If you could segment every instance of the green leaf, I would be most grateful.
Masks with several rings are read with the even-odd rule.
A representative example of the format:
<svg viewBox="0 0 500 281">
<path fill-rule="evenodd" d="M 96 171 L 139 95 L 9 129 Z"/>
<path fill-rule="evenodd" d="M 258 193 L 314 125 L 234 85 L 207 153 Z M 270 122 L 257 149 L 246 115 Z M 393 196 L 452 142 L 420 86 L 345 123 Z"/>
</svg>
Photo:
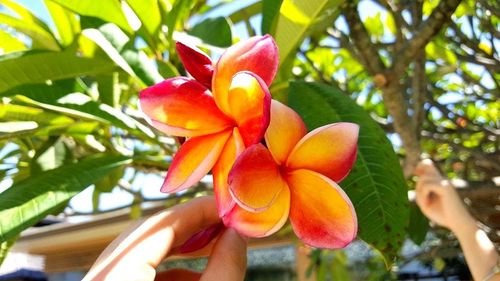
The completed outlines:
<svg viewBox="0 0 500 281">
<path fill-rule="evenodd" d="M 154 37 L 159 30 L 161 24 L 161 20 L 160 8 L 157 0 L 143 0 L 139 1 L 135 0 L 125 0 L 130 6 L 137 16 L 141 21 L 146 30 L 150 36 Z"/>
<path fill-rule="evenodd" d="M 130 208 L 130 211 L 129 216 L 131 220 L 136 220 L 142 217 L 142 211 L 141 204 L 137 202 L 138 203 L 134 203 Z"/>
<path fill-rule="evenodd" d="M 121 29 L 130 34 L 134 32 L 129 25 L 120 5 L 120 1 L 112 0 L 89 1 L 75 0 L 50 0 L 55 2 L 80 15 L 94 17 L 101 19 L 104 21 L 113 23 L 120 27 Z"/>
<path fill-rule="evenodd" d="M 455 53 L 448 48 L 445 47 L 443 42 L 437 42 L 440 40 L 437 40 L 430 42 L 426 45 L 425 50 L 427 55 L 430 59 L 439 60 L 443 60 L 447 62 L 447 64 L 451 65 L 455 65 L 457 62 L 457 58 Z"/>
<path fill-rule="evenodd" d="M 49 85 L 27 85 L 13 89 L 8 93 L 23 95 L 18 97 L 21 101 L 64 114 L 64 115 L 112 125 L 121 128 L 125 129 L 141 137 L 150 138 L 155 137 L 149 128 L 119 110 L 107 105 L 91 100 L 89 96 L 81 93 L 75 93 L 70 90 L 62 88 L 57 85 L 47 86 Z"/>
<path fill-rule="evenodd" d="M 1 41 L 0 50 L 0 54 L 8 53 L 16 51 L 21 51 L 26 50 L 26 47 L 23 42 L 18 39 L 11 34 L 0 29 L 0 43 Z"/>
<path fill-rule="evenodd" d="M 8 189 L 0 194 L 0 243 L 13 238 L 22 231 L 35 224 L 39 221 L 62 205 L 67 203 L 71 198 L 96 181 L 105 176 L 111 171 L 117 167 L 130 163 L 131 159 L 123 156 L 98 155 L 99 156 L 88 159 L 69 165 L 65 165 L 56 169 L 45 172 L 16 183 Z"/>
<path fill-rule="evenodd" d="M 49 80 L 58 80 L 62 79 L 108 72 L 112 71 L 116 66 L 108 60 L 91 58 L 80 57 L 70 52 L 27 52 L 18 57 L 0 60 L 0 94 L 10 89 L 23 84 L 44 83 Z"/>
<path fill-rule="evenodd" d="M 88 38 L 100 47 L 115 64 L 119 66 L 123 70 L 131 76 L 135 76 L 134 72 L 127 62 L 121 55 L 119 52 L 107 39 L 98 29 L 86 29 L 82 31 L 82 35 Z"/>
<path fill-rule="evenodd" d="M 35 156 L 32 158 L 30 168 L 31 168 L 30 175 L 31 176 L 50 170 L 57 168 L 63 165 L 69 164 L 73 162 L 72 152 L 62 139 L 58 137 L 50 137 L 36 152 Z"/>
<path fill-rule="evenodd" d="M 386 18 L 385 21 L 385 25 L 386 25 L 389 31 L 392 35 L 395 35 L 397 32 L 397 27 L 393 16 L 391 13 L 387 13 L 385 14 Z"/>
<path fill-rule="evenodd" d="M 345 281 L 353 279 L 350 276 L 348 269 L 349 264 L 348 263 L 348 258 L 346 254 L 343 250 L 336 250 L 334 251 L 333 252 L 333 257 L 331 265 L 331 274 L 332 280 L 339 281 Z"/>
<path fill-rule="evenodd" d="M 146 86 L 150 86 L 157 83 L 163 81 L 163 77 L 159 73 L 157 68 L 153 60 L 149 58 L 143 51 L 135 49 L 130 42 L 124 48 L 121 54 L 126 61 L 130 65 L 134 72 Z"/>
<path fill-rule="evenodd" d="M 409 225 L 408 234 L 410 238 L 415 244 L 420 245 L 424 241 L 429 228 L 429 222 L 427 218 L 423 215 L 419 207 L 415 204 L 410 204 L 410 220 Z"/>
<path fill-rule="evenodd" d="M 174 32 L 178 23 L 183 22 L 184 19 L 189 13 L 190 8 L 192 5 L 193 0 L 178 0 L 174 2 L 172 7 L 168 13 L 166 17 L 166 22 L 165 22 L 168 29 L 167 34 L 167 39 L 170 41 L 172 38 Z"/>
<path fill-rule="evenodd" d="M 379 40 L 383 36 L 384 32 L 384 25 L 383 25 L 380 11 L 373 16 L 367 17 L 363 23 L 371 35 Z"/>
<path fill-rule="evenodd" d="M 98 44 L 105 53 L 119 66 L 130 75 L 139 79 L 146 87 L 157 83 L 163 80 L 163 78 L 159 73 L 154 61 L 147 56 L 142 50 L 137 50 L 132 42 L 127 35 L 123 33 L 120 29 L 113 25 L 107 24 L 99 27 L 99 30 L 93 29 L 86 30 L 86 35 L 90 37 L 94 42 Z"/>
<path fill-rule="evenodd" d="M 97 213 L 99 211 L 100 199 L 100 195 L 102 192 L 95 188 L 94 189 L 92 193 L 92 209 L 94 213 Z"/>
<path fill-rule="evenodd" d="M 204 42 L 211 45 L 221 47 L 227 47 L 232 44 L 232 40 L 231 27 L 227 19 L 223 17 L 218 17 L 214 18 L 209 18 L 204 20 L 193 27 L 188 33 L 189 34 L 199 38 Z"/>
<path fill-rule="evenodd" d="M 0 243 L 0 266 L 6 258 L 9 251 L 12 247 L 17 239 L 17 237 L 15 237 L 13 238 L 8 240 Z"/>
<path fill-rule="evenodd" d="M 80 24 L 75 14 L 68 10 L 62 7 L 61 5 L 50 0 L 43 0 L 50 14 L 58 33 L 60 41 L 63 46 L 68 46 L 72 43 L 76 36 L 80 31 Z"/>
<path fill-rule="evenodd" d="M 177 69 L 171 62 L 167 61 L 163 61 L 157 60 L 156 62 L 158 66 L 158 70 L 160 74 L 163 78 L 168 78 L 173 77 L 180 76 L 180 75 Z"/>
<path fill-rule="evenodd" d="M 119 76 L 117 72 L 109 74 L 104 74 L 96 77 L 99 94 L 99 100 L 103 103 L 115 108 L 119 106 L 120 95 L 121 93 L 119 82 Z"/>
<path fill-rule="evenodd" d="M 60 47 L 57 41 L 54 37 L 52 33 L 41 27 L 32 23 L 16 18 L 12 16 L 0 13 L 0 23 L 8 26 L 12 28 L 21 33 L 23 33 L 28 36 L 32 39 L 33 44 L 32 48 L 37 49 L 60 50 Z"/>
<path fill-rule="evenodd" d="M 36 25 L 50 33 L 50 29 L 45 22 L 41 20 L 36 16 L 28 9 L 22 5 L 11 0 L 2 0 L 0 4 L 4 6 L 17 14 L 24 22 Z"/>
<path fill-rule="evenodd" d="M 425 16 L 429 16 L 432 12 L 438 5 L 441 2 L 438 0 L 424 0 L 423 2 L 423 6 L 422 11 L 423 9 L 423 15 Z"/>
<path fill-rule="evenodd" d="M 280 9 L 283 0 L 263 0 L 262 3 L 262 17 L 261 30 L 261 34 L 274 34 L 274 30 L 275 30 Z"/>
<path fill-rule="evenodd" d="M 111 192 L 116 185 L 117 187 L 119 180 L 123 177 L 125 170 L 125 166 L 121 166 L 116 168 L 107 175 L 95 183 L 95 189 L 101 192 Z"/>
<path fill-rule="evenodd" d="M 348 177 L 339 184 L 346 192 L 354 204 L 358 217 L 359 231 L 357 236 L 372 245 L 384 255 L 387 264 L 391 264 L 402 244 L 404 238 L 409 217 L 406 185 L 399 162 L 390 142 L 381 128 L 362 108 L 339 90 L 319 83 L 292 82 L 290 90 L 289 103 L 303 118 L 307 126 L 310 130 L 326 124 L 342 121 L 352 122 L 360 125 L 357 160 Z"/>
<path fill-rule="evenodd" d="M 306 0 L 284 0 L 281 6 L 279 16 L 277 20 L 276 32 L 273 34 L 277 43 L 280 55 L 280 63 L 283 63 L 288 57 L 302 42 L 307 33 L 308 29 L 315 23 L 321 12 L 330 9 L 336 9 L 343 0 L 318 0 L 314 1 Z"/>
<path fill-rule="evenodd" d="M 48 125 L 65 125 L 74 123 L 73 119 L 66 116 L 61 115 L 46 111 L 42 109 L 33 107 L 11 104 L 0 104 L 0 120 L 11 121 L 28 121 L 35 122 L 39 124 Z"/>
<path fill-rule="evenodd" d="M 229 20 L 234 24 L 236 24 L 244 20 L 246 20 L 253 16 L 258 14 L 262 12 L 262 5 L 261 1 L 260 1 L 255 2 L 255 3 L 245 7 L 243 7 L 239 9 L 233 13 L 229 15 L 228 16 Z"/>
</svg>

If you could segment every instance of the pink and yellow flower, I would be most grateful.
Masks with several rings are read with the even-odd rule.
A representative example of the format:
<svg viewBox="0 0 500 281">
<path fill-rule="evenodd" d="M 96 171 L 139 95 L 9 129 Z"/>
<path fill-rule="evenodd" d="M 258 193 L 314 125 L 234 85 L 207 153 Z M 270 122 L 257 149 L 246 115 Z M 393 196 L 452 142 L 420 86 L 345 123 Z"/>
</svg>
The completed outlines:
<svg viewBox="0 0 500 281">
<path fill-rule="evenodd" d="M 239 43 L 229 48 L 214 65 L 208 56 L 196 49 L 177 42 L 177 51 L 186 69 L 194 79 L 186 77 L 170 78 L 141 92 L 140 97 L 141 107 L 155 127 L 169 135 L 188 138 L 175 155 L 161 190 L 165 192 L 178 192 L 195 184 L 210 171 L 212 171 L 219 214 L 227 227 L 232 227 L 242 234 L 252 237 L 262 237 L 270 235 L 279 230 L 289 218 L 296 234 L 308 245 L 323 248 L 337 248 L 346 246 L 355 238 L 357 231 L 357 220 L 355 211 L 348 197 L 337 184 L 348 174 L 356 158 L 358 126 L 351 123 L 339 123 L 327 125 L 308 133 L 302 120 L 293 110 L 276 101 L 272 101 L 268 89 L 277 71 L 278 55 L 276 44 L 270 36 L 258 36 Z M 194 236 L 179 251 L 190 251 L 204 246 L 222 229 L 218 224 Z M 260 143 L 264 137 L 267 147 Z"/>
<path fill-rule="evenodd" d="M 276 45 L 271 36 L 257 36 L 238 43 L 227 49 L 214 66 L 209 57 L 197 50 L 180 43 L 176 45 L 179 55 L 187 70 L 194 79 L 183 77 L 171 78 L 144 90 L 140 94 L 140 103 L 142 111 L 148 116 L 153 126 L 169 135 L 187 137 L 187 141 L 180 147 L 173 160 L 161 189 L 164 192 L 178 192 L 195 184 L 212 169 L 214 179 L 214 186 L 220 215 L 222 216 L 235 205 L 228 191 L 227 178 L 230 170 L 236 158 L 246 147 L 260 142 L 269 124 L 270 106 L 271 98 L 268 88 L 275 76 L 278 65 L 278 54 Z"/>
<path fill-rule="evenodd" d="M 323 248 L 340 248 L 346 246 L 355 238 L 357 231 L 357 218 L 352 203 L 342 189 L 337 185 L 349 172 L 355 160 L 357 151 L 358 125 L 350 123 L 335 123 L 318 128 L 306 134 L 306 128 L 299 115 L 286 106 L 276 101 L 272 101 L 270 124 L 265 135 L 267 147 L 259 143 L 249 146 L 236 160 L 228 178 L 230 194 L 236 203 L 233 207 L 223 218 L 225 224 L 250 237 L 261 237 L 270 235 L 280 229 L 289 217 L 294 231 L 301 240 L 311 246 Z"/>
</svg>

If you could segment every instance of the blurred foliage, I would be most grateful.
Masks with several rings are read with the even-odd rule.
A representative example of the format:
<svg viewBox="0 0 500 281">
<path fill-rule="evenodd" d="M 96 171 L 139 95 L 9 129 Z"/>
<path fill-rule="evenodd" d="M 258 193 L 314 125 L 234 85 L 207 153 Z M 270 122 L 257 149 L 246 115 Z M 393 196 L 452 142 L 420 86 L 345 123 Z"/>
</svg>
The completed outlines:
<svg viewBox="0 0 500 281">
<path fill-rule="evenodd" d="M 175 52 L 175 40 L 190 41 L 216 59 L 224 48 L 248 36 L 265 33 L 273 35 L 280 49 L 280 70 L 271 89 L 274 98 L 290 103 L 304 118 L 310 129 L 331 121 L 354 121 L 362 125 L 358 160 L 351 176 L 340 184 L 352 198 L 360 219 L 360 238 L 382 253 L 386 264 L 403 263 L 404 259 L 395 259 L 406 237 L 420 244 L 426 235 L 428 223 L 414 207 L 409 212 L 406 191 L 413 186 L 411 177 L 404 179 L 395 152 L 402 160 L 408 158 L 407 140 L 398 138 L 408 132 L 417 138 L 418 151 L 432 158 L 448 177 L 482 185 L 500 173 L 498 149 L 499 119 L 499 62 L 498 51 L 499 3 L 493 0 L 464 0 L 451 10 L 451 19 L 438 26 L 414 59 L 403 65 L 397 79 L 400 97 L 407 111 L 403 114 L 417 125 L 406 128 L 396 128 L 393 121 L 399 119 L 390 110 L 385 79 L 391 77 L 372 71 L 376 62 L 389 70 L 394 69 L 402 54 L 410 49 L 404 43 L 422 35 L 421 29 L 446 2 L 436 0 L 410 1 L 363 0 L 359 1 L 322 0 L 244 1 L 164 0 L 131 1 L 101 0 L 97 6 L 88 1 L 42 0 L 48 15 L 39 19 L 39 13 L 12 0 L 0 0 L 0 175 L 2 190 L 0 194 L 0 241 L 2 248 L 21 231 L 49 214 L 80 214 L 67 205 L 71 197 L 90 185 L 95 185 L 92 202 L 93 213 L 102 212 L 100 196 L 118 189 L 131 194 L 134 201 L 122 207 L 132 207 L 132 218 L 141 216 L 140 203 L 153 200 L 132 187 L 137 176 L 166 172 L 179 140 L 162 134 L 147 124 L 137 107 L 137 97 L 140 90 L 165 78 L 187 74 Z M 394 272 L 388 271 L 379 255 L 367 261 L 372 270 L 369 276 L 357 277 L 341 268 L 351 264 L 341 251 L 317 251 L 312 257 L 314 262 L 311 268 L 320 280 L 376 280 L 394 278 Z M 179 197 L 177 202 L 211 190 L 201 186 Z M 361 40 L 368 48 L 361 48 L 360 39 L 354 29 L 367 32 Z M 374 50 L 374 57 L 366 58 L 366 50 Z M 357 16 L 361 25 L 351 23 Z"/>
</svg>

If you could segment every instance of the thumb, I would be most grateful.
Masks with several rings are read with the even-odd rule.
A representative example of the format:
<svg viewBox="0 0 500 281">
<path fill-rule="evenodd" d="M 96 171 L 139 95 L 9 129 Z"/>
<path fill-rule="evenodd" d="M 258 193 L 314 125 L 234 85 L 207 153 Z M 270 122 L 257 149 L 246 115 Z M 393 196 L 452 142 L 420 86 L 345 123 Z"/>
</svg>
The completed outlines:
<svg viewBox="0 0 500 281">
<path fill-rule="evenodd" d="M 246 254 L 247 250 L 247 241 L 234 230 L 228 227 L 218 240 L 214 246 L 206 268 L 200 281 L 233 281 L 244 280 L 247 260 Z"/>
</svg>

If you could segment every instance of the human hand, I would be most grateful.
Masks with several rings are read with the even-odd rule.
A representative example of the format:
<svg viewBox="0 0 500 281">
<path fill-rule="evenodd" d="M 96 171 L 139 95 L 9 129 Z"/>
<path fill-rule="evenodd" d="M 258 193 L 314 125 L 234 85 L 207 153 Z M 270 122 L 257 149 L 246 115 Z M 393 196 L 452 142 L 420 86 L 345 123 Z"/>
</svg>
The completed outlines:
<svg viewBox="0 0 500 281">
<path fill-rule="evenodd" d="M 172 281 L 179 280 L 201 280 L 205 281 L 218 280 L 243 280 L 246 268 L 246 241 L 232 229 L 225 230 L 212 247 L 207 267 L 203 273 L 197 273 L 185 270 L 174 270 L 163 273 L 157 275 L 155 269 L 166 257 L 172 254 L 173 250 L 181 245 L 194 234 L 210 226 L 220 222 L 217 212 L 214 197 L 200 197 L 156 214 L 132 226 L 111 243 L 103 252 L 82 281 L 99 280 L 141 281 L 166 280 Z"/>
<path fill-rule="evenodd" d="M 415 170 L 415 174 L 419 177 L 416 184 L 416 201 L 422 212 L 426 216 L 432 221 L 455 232 L 460 225 L 474 223 L 474 219 L 470 215 L 455 189 L 449 182 L 443 178 L 430 159 L 427 159 L 420 162 Z"/>
</svg>

